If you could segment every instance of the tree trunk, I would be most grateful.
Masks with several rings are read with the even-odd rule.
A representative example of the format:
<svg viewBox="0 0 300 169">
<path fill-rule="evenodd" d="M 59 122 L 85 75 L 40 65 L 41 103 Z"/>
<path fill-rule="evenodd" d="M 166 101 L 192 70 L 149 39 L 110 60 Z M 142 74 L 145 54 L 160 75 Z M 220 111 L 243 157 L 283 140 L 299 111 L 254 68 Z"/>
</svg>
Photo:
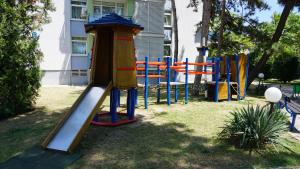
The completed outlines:
<svg viewBox="0 0 300 169">
<path fill-rule="evenodd" d="M 202 48 L 206 48 L 208 44 L 207 45 L 208 41 L 209 26 L 211 17 L 212 1 L 210 0 L 203 0 L 203 8 L 202 21 L 201 28 L 200 47 Z M 199 95 L 201 82 L 202 75 L 195 75 L 194 83 L 192 93 L 195 96 Z M 204 60 L 205 53 L 201 52 L 199 52 L 199 55 L 196 60 L 198 62 L 203 62 Z M 197 66 L 196 69 L 198 71 L 202 71 L 203 67 L 201 66 Z"/>
<path fill-rule="evenodd" d="M 272 46 L 274 43 L 278 42 L 283 32 L 283 30 L 284 28 L 289 15 L 293 8 L 296 2 L 296 0 L 289 0 L 291 1 L 287 1 L 285 5 L 282 13 L 278 24 L 274 34 L 273 35 L 272 39 L 269 45 L 268 44 L 268 49 L 265 51 L 257 64 L 250 73 L 249 75 L 248 82 L 248 88 L 250 85 L 254 80 L 266 64 L 268 60 L 272 54 L 273 53 Z"/>
<path fill-rule="evenodd" d="M 178 62 L 178 23 L 177 14 L 175 0 L 171 0 L 172 7 L 173 23 L 174 39 L 175 46 L 174 49 L 174 57 Z"/>
<path fill-rule="evenodd" d="M 221 7 L 220 18 L 221 22 L 219 30 L 218 41 L 217 56 L 220 56 L 221 55 L 221 51 L 223 44 L 223 36 L 224 32 L 225 20 L 225 16 L 226 0 L 221 0 Z"/>
</svg>

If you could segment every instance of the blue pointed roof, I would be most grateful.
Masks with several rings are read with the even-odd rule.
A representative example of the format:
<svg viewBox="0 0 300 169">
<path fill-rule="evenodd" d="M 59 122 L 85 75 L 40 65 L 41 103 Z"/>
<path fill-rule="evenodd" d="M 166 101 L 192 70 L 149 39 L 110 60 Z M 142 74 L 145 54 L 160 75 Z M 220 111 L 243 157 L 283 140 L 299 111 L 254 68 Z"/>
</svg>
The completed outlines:
<svg viewBox="0 0 300 169">
<path fill-rule="evenodd" d="M 107 15 L 96 20 L 91 22 L 89 22 L 86 24 L 85 25 L 86 28 L 93 26 L 113 26 L 111 25 L 123 26 L 135 28 L 141 30 L 145 29 L 139 25 L 134 23 L 131 19 L 125 19 L 124 17 L 120 16 L 115 13 L 110 13 L 112 14 Z"/>
</svg>

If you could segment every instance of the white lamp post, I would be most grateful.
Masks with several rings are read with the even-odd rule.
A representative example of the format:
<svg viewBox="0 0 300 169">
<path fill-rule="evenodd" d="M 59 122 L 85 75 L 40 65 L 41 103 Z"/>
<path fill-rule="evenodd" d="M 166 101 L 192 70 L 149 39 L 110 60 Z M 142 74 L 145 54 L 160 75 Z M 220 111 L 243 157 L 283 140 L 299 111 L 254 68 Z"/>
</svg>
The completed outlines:
<svg viewBox="0 0 300 169">
<path fill-rule="evenodd" d="M 271 107 L 270 108 L 270 115 L 273 110 L 273 107 L 275 103 L 279 102 L 282 96 L 282 92 L 277 88 L 275 87 L 271 87 L 267 89 L 264 94 L 265 98 L 268 102 L 270 102 Z"/>
</svg>

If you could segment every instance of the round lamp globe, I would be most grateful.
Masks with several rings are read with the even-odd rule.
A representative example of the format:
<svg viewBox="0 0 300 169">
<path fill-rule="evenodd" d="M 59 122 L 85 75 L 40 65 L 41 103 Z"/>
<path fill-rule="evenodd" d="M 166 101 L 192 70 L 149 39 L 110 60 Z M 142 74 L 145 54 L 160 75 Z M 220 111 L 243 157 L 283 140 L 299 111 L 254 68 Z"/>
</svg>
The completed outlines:
<svg viewBox="0 0 300 169">
<path fill-rule="evenodd" d="M 280 98 L 281 100 L 282 94 L 282 93 L 278 88 L 274 87 L 271 87 L 267 89 L 264 94 L 266 100 L 270 102 L 275 103 L 279 102 Z"/>
<path fill-rule="evenodd" d="M 263 73 L 259 73 L 258 76 L 261 80 L 262 79 L 264 78 L 264 74 Z"/>
</svg>

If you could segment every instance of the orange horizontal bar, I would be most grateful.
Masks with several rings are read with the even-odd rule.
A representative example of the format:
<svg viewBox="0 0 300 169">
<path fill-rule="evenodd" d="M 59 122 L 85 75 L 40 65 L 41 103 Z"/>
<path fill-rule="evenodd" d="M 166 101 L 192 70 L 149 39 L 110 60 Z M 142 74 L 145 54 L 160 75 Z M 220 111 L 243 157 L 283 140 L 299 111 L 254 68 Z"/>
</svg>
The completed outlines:
<svg viewBox="0 0 300 169">
<path fill-rule="evenodd" d="M 163 78 L 166 76 L 162 75 L 148 75 L 148 78 Z M 136 77 L 140 77 L 145 78 L 145 75 L 136 75 Z"/>
<path fill-rule="evenodd" d="M 198 75 L 202 74 L 200 75 L 207 74 L 211 74 L 209 75 L 214 74 L 216 73 L 212 72 L 199 72 L 193 71 L 189 71 L 188 74 Z"/>
<path fill-rule="evenodd" d="M 176 62 L 173 64 L 181 65 L 185 64 L 185 62 Z"/>
<path fill-rule="evenodd" d="M 194 62 L 188 62 L 188 65 L 192 65 L 203 66 L 211 66 L 215 64 L 216 63 L 210 63 L 202 62 L 198 63 Z M 176 62 L 173 64 L 182 65 L 186 64 L 186 62 Z"/>
<path fill-rule="evenodd" d="M 141 71 L 146 69 L 142 67 L 137 67 L 136 70 Z"/>
<path fill-rule="evenodd" d="M 185 69 L 186 66 L 170 66 L 171 69 Z"/>
<path fill-rule="evenodd" d="M 189 61 L 188 65 L 192 65 L 203 66 L 211 66 L 215 64 L 213 63 L 204 63 L 206 62 L 198 63 L 190 63 Z"/>
<path fill-rule="evenodd" d="M 174 71 L 179 72 L 185 72 L 187 70 L 177 69 Z"/>
<path fill-rule="evenodd" d="M 145 61 L 136 61 L 136 64 L 145 64 Z"/>
<path fill-rule="evenodd" d="M 165 65 L 165 62 L 148 62 L 149 65 Z"/>
<path fill-rule="evenodd" d="M 148 75 L 148 78 L 164 78 L 166 76 L 162 75 Z"/>
</svg>

